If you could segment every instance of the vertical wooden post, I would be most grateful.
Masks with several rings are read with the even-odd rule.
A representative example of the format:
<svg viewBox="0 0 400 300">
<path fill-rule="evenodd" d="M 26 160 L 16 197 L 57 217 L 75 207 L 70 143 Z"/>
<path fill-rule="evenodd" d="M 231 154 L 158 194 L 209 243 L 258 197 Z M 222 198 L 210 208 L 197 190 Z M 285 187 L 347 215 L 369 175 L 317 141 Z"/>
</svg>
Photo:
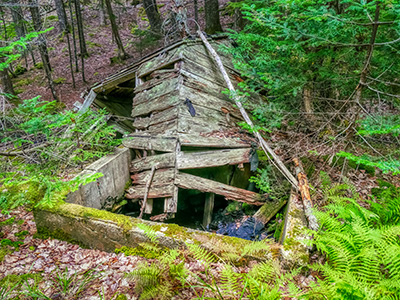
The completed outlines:
<svg viewBox="0 0 400 300">
<path fill-rule="evenodd" d="M 152 212 L 153 206 L 153 199 L 147 199 L 146 204 L 145 202 L 144 213 L 149 214 L 153 213 Z"/>
<path fill-rule="evenodd" d="M 212 216 L 214 205 L 215 194 L 213 193 L 206 193 L 204 211 L 203 220 L 203 224 L 204 228 L 208 228 L 206 227 L 211 223 L 212 219 Z"/>
</svg>

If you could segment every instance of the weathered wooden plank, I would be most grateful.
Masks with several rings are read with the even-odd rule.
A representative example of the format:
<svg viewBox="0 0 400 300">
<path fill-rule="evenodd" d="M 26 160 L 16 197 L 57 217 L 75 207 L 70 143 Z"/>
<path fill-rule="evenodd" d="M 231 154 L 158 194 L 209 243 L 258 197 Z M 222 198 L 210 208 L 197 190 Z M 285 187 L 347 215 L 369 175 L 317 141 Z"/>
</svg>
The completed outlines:
<svg viewBox="0 0 400 300">
<path fill-rule="evenodd" d="M 175 183 L 178 187 L 186 189 L 192 189 L 197 190 L 208 193 L 213 193 L 224 196 L 226 200 L 231 200 L 248 203 L 254 205 L 263 205 L 267 198 L 267 195 L 261 195 L 256 193 L 224 184 L 208 179 L 193 175 L 179 172 L 180 173 L 176 174 Z"/>
<path fill-rule="evenodd" d="M 226 137 L 222 138 L 212 137 L 206 137 L 198 135 L 179 134 L 179 139 L 181 146 L 195 147 L 216 148 L 251 148 L 251 142 L 242 140 L 238 138 L 230 138 Z"/>
<path fill-rule="evenodd" d="M 154 99 L 150 100 L 147 102 L 135 105 L 133 105 L 133 107 L 131 115 L 132 117 L 136 117 L 140 116 L 147 115 L 153 112 L 162 111 L 175 106 L 180 103 L 179 91 L 176 90 L 171 92 Z"/>
<path fill-rule="evenodd" d="M 154 176 L 152 180 L 151 186 L 156 186 L 165 185 L 174 181 L 175 173 L 175 169 L 173 168 L 169 168 L 171 169 L 156 169 Z M 145 185 L 148 181 L 150 177 L 151 173 L 151 171 L 145 171 L 131 175 L 132 183 L 136 185 Z"/>
<path fill-rule="evenodd" d="M 191 134 L 207 133 L 217 131 L 222 131 L 232 127 L 227 125 L 223 117 L 219 120 L 211 118 L 202 117 L 198 116 L 193 117 L 189 115 L 180 115 L 176 130 L 180 133 Z"/>
<path fill-rule="evenodd" d="M 165 53 L 160 55 L 160 56 L 144 63 L 138 68 L 137 73 L 140 78 L 149 74 L 155 70 L 164 68 L 167 66 L 175 63 L 182 59 L 182 53 L 186 48 L 187 47 L 183 46 Z"/>
<path fill-rule="evenodd" d="M 164 95 L 174 91 L 178 89 L 179 83 L 182 79 L 178 77 L 175 77 L 162 81 L 158 84 L 153 86 L 150 88 L 143 90 L 139 93 L 137 93 L 133 99 L 133 106 L 138 105 L 159 98 Z M 142 84 L 146 86 L 146 83 Z"/>
<path fill-rule="evenodd" d="M 176 147 L 177 139 L 176 137 L 160 136 L 155 136 L 142 134 L 138 134 L 134 133 L 124 138 L 122 143 L 126 147 L 136 149 L 151 150 L 167 152 L 174 152 Z"/>
<path fill-rule="evenodd" d="M 153 199 L 148 199 L 146 202 L 144 209 L 144 213 L 149 214 L 151 214 L 153 209 Z"/>
<path fill-rule="evenodd" d="M 228 165 L 235 165 L 249 162 L 249 158 L 251 150 L 250 148 L 241 148 L 239 149 L 228 149 L 212 151 L 194 152 L 184 153 L 186 152 L 181 152 L 177 155 L 177 159 L 176 163 L 178 169 L 191 169 L 213 167 Z"/>
<path fill-rule="evenodd" d="M 154 113 L 151 117 L 147 117 L 143 118 L 137 117 L 133 123 L 133 126 L 138 129 L 147 129 L 149 126 L 158 124 L 173 120 L 178 118 L 178 108 L 176 107 L 172 107 L 172 108 L 159 112 Z"/>
<path fill-rule="evenodd" d="M 153 134 L 160 134 L 173 135 L 177 133 L 178 123 L 178 119 L 174 119 L 176 120 L 172 120 L 162 123 L 151 126 L 149 126 L 146 132 Z"/>
<path fill-rule="evenodd" d="M 133 160 L 131 164 L 130 171 L 130 172 L 134 173 L 146 170 L 150 170 L 153 165 L 157 165 L 159 169 L 160 168 L 169 168 L 174 166 L 175 164 L 175 154 L 173 153 L 165 153 L 167 154 L 162 154 L 151 156 L 149 156 Z"/>
<path fill-rule="evenodd" d="M 205 202 L 203 218 L 203 227 L 206 228 L 211 223 L 214 205 L 215 194 L 211 193 L 207 193 L 206 195 Z"/>
<path fill-rule="evenodd" d="M 157 198 L 161 198 L 172 197 L 174 190 L 174 185 L 172 184 L 167 184 L 169 185 L 161 186 L 151 186 L 148 193 L 148 198 L 150 199 Z M 129 188 L 125 196 L 128 199 L 143 199 L 145 192 L 146 188 L 145 185 L 136 185 L 138 186 L 133 186 Z"/>
<path fill-rule="evenodd" d="M 163 74 L 158 77 L 150 79 L 152 80 L 147 81 L 136 87 L 134 91 L 136 95 L 137 94 L 143 92 L 143 91 L 152 89 L 153 87 L 162 83 L 167 80 L 178 77 L 179 76 L 179 72 L 178 74 L 177 70 L 166 70 L 167 72 L 161 73 Z"/>
</svg>

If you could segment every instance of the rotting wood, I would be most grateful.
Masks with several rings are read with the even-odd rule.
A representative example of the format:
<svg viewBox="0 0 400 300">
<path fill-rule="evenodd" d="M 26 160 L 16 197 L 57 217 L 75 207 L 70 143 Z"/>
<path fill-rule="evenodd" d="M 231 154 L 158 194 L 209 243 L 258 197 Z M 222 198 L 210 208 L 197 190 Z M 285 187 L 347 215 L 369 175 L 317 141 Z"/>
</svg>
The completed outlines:
<svg viewBox="0 0 400 300">
<path fill-rule="evenodd" d="M 248 203 L 254 205 L 263 205 L 266 200 L 267 195 L 261 195 L 254 192 L 249 191 L 231 186 L 218 182 L 212 180 L 189 174 L 180 172 L 176 174 L 175 183 L 178 187 L 186 189 L 192 189 L 197 190 L 208 193 L 213 193 L 224 196 L 227 200 L 231 200 Z"/>
<path fill-rule="evenodd" d="M 151 186 L 148 193 L 148 199 L 159 198 L 173 197 L 174 188 L 173 184 L 170 183 L 162 186 Z M 126 195 L 125 193 L 125 198 L 129 199 L 133 199 L 137 198 L 139 199 L 143 199 L 145 191 L 145 186 L 143 185 L 136 185 L 138 186 L 133 186 L 128 189 Z"/>
<path fill-rule="evenodd" d="M 273 159 L 271 161 L 281 172 L 291 184 L 294 188 L 298 189 L 298 183 L 296 179 L 289 171 L 280 159 L 270 147 L 266 142 L 261 135 L 258 130 L 256 130 L 253 123 L 242 105 L 234 87 L 226 71 L 220 58 L 213 48 L 209 43 L 202 32 L 199 29 L 197 32 L 206 47 L 214 59 L 220 70 L 227 85 L 229 90 L 233 93 L 235 102 L 247 124 L 254 130 L 255 135 L 259 141 L 262 148 L 268 157 L 271 155 Z"/>
<path fill-rule="evenodd" d="M 147 127 L 149 128 L 145 131 L 148 133 L 157 135 L 161 134 L 170 135 L 176 135 L 177 131 L 178 123 L 178 119 L 175 119 L 168 121 L 154 125 Z"/>
<path fill-rule="evenodd" d="M 253 216 L 254 219 L 264 224 L 264 225 L 268 223 L 278 212 L 287 202 L 287 200 L 283 199 L 274 199 L 271 201 L 267 201 Z"/>
<path fill-rule="evenodd" d="M 215 167 L 227 165 L 236 165 L 242 163 L 248 163 L 251 150 L 250 148 L 242 148 L 238 149 L 228 149 L 212 151 L 192 152 L 188 153 L 180 152 L 177 157 L 177 169 L 195 169 L 200 168 Z"/>
<path fill-rule="evenodd" d="M 147 201 L 148 197 L 149 190 L 153 179 L 156 168 L 156 165 L 153 165 L 151 171 L 150 170 L 150 175 L 148 179 L 146 184 L 144 198 L 141 210 L 138 218 L 141 219 L 143 214 L 144 209 L 146 206 Z"/>
<path fill-rule="evenodd" d="M 160 169 L 158 168 L 155 172 L 153 176 L 152 183 L 153 186 L 165 185 L 174 181 L 174 175 L 175 173 L 173 168 L 167 169 Z M 152 175 L 152 171 L 145 171 L 131 175 L 132 183 L 138 185 L 142 185 L 146 184 L 151 177 Z"/>
<path fill-rule="evenodd" d="M 295 168 L 298 181 L 299 189 L 301 195 L 304 208 L 304 210 L 308 223 L 308 227 L 313 230 L 317 231 L 319 227 L 316 217 L 313 213 L 312 211 L 313 205 L 309 190 L 309 186 L 308 182 L 307 177 L 303 169 L 299 160 L 300 159 L 294 158 L 293 161 L 295 165 L 296 169 Z"/>
<path fill-rule="evenodd" d="M 148 199 L 146 202 L 146 204 L 144 209 L 144 213 L 149 214 L 151 214 L 153 209 L 153 204 L 154 200 L 152 199 Z"/>
<path fill-rule="evenodd" d="M 148 89 L 144 90 L 139 93 L 137 93 L 133 99 L 133 105 L 137 105 L 141 104 L 146 103 L 152 100 L 157 99 L 173 91 L 177 90 L 180 78 L 178 76 L 160 82 L 159 84 L 155 85 Z M 143 85 L 139 86 L 140 87 L 144 86 L 148 83 L 144 83 Z"/>
<path fill-rule="evenodd" d="M 238 138 L 232 138 L 226 137 L 222 138 L 212 137 L 207 137 L 198 135 L 188 134 L 179 134 L 179 141 L 182 146 L 192 147 L 217 148 L 251 148 L 251 142 L 249 141 L 242 140 Z"/>
<path fill-rule="evenodd" d="M 206 193 L 205 198 L 204 212 L 203 219 L 203 227 L 206 228 L 208 227 L 212 220 L 212 217 L 214 205 L 215 194 L 211 193 Z"/>
<path fill-rule="evenodd" d="M 150 100 L 147 102 L 136 105 L 134 105 L 132 111 L 131 115 L 132 117 L 136 117 L 140 116 L 147 115 L 153 112 L 162 111 L 175 106 L 181 102 L 181 98 L 179 95 L 179 91 L 175 90 L 171 92 L 157 98 Z"/>
<path fill-rule="evenodd" d="M 165 153 L 167 154 L 162 154 L 136 159 L 132 161 L 130 169 L 130 172 L 134 173 L 139 172 L 146 170 L 150 170 L 152 165 L 158 164 L 159 169 L 160 168 L 169 168 L 174 166 L 175 164 L 175 154 L 173 153 Z"/>
<path fill-rule="evenodd" d="M 147 81 L 140 85 L 135 88 L 134 92 L 137 94 L 141 93 L 147 90 L 150 90 L 156 86 L 166 81 L 170 81 L 179 76 L 179 73 L 177 73 L 177 70 L 167 70 L 170 71 L 176 71 L 174 72 L 164 73 L 163 76 L 158 77 L 160 78 L 152 78 L 151 80 Z"/>
<path fill-rule="evenodd" d="M 146 150 L 151 150 L 167 152 L 174 152 L 175 150 L 177 139 L 178 138 L 170 136 L 154 135 L 148 135 L 137 133 L 133 133 L 128 136 L 124 138 L 122 143 L 125 147 L 130 148 Z"/>
<path fill-rule="evenodd" d="M 165 122 L 170 121 L 177 118 L 178 116 L 178 111 L 177 107 L 172 107 L 172 108 L 159 112 L 154 113 L 151 117 L 140 118 L 136 118 L 134 122 L 133 121 L 133 126 L 138 129 L 145 129 L 152 125 L 156 125 Z"/>
<path fill-rule="evenodd" d="M 140 66 L 137 71 L 139 77 L 141 78 L 153 72 L 153 71 L 161 69 L 173 64 L 174 64 L 182 59 L 182 52 L 186 50 L 186 47 L 183 47 L 179 48 L 173 52 L 166 52 L 167 54 L 163 57 L 161 56 L 155 59 L 147 61 Z"/>
<path fill-rule="evenodd" d="M 190 115 L 179 115 L 179 121 L 175 130 L 176 132 L 190 134 L 206 133 L 218 131 L 223 131 L 228 129 L 231 127 L 226 124 L 225 119 L 222 115 L 220 119 L 222 121 L 216 120 L 209 118 L 201 117 L 197 115 L 193 117 L 188 113 Z"/>
</svg>

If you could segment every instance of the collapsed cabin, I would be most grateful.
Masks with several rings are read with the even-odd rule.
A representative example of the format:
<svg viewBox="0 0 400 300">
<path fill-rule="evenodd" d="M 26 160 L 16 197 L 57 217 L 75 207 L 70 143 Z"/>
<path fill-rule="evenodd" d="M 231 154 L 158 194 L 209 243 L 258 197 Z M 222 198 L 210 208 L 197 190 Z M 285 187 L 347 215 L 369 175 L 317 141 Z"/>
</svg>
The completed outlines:
<svg viewBox="0 0 400 300">
<path fill-rule="evenodd" d="M 203 194 L 204 200 L 203 226 L 207 226 L 211 221 L 216 194 L 228 200 L 243 202 L 255 205 L 262 205 L 266 200 L 265 196 L 248 190 L 250 172 L 250 160 L 257 161 L 255 140 L 247 133 L 238 127 L 238 122 L 243 121 L 240 113 L 230 96 L 222 92 L 226 89 L 224 80 L 204 45 L 200 42 L 187 40 L 180 42 L 154 53 L 114 75 L 92 88 L 83 105 L 82 110 L 93 103 L 98 107 L 106 108 L 115 116 L 110 120 L 115 122 L 121 132 L 131 132 L 123 137 L 123 145 L 134 151 L 134 158 L 130 167 L 132 184 L 126 191 L 126 197 L 129 201 L 140 203 L 145 213 L 152 216 L 152 220 L 164 220 L 175 217 L 179 205 L 190 206 L 192 200 L 189 194 L 180 198 L 180 190 L 193 190 Z M 241 80 L 238 73 L 234 70 L 230 57 L 218 51 L 232 82 L 236 84 Z M 217 51 L 221 45 L 230 46 L 229 41 L 225 39 L 211 41 Z M 155 212 L 153 206 L 162 204 L 162 211 Z"/>
</svg>

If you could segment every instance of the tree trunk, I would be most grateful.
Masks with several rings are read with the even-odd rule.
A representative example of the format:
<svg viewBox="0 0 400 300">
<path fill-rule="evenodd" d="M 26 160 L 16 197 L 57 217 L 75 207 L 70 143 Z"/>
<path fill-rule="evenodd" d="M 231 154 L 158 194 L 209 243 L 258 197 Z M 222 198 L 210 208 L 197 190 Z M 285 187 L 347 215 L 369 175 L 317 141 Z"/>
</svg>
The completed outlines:
<svg viewBox="0 0 400 300">
<path fill-rule="evenodd" d="M 55 0 L 55 5 L 58 17 L 60 30 L 61 32 L 65 32 L 66 31 L 68 27 L 68 23 L 66 14 L 64 6 L 63 0 Z"/>
<path fill-rule="evenodd" d="M 196 24 L 196 30 L 198 29 L 197 27 L 198 21 L 199 23 L 198 10 L 198 0 L 194 0 L 194 17 Z"/>
<path fill-rule="evenodd" d="M 105 2 L 111 25 L 113 35 L 118 48 L 118 55 L 121 59 L 125 59 L 129 57 L 128 56 L 124 49 L 123 44 L 122 44 L 118 29 L 118 27 L 115 21 L 115 16 L 112 9 L 111 2 L 110 0 L 104 0 Z"/>
<path fill-rule="evenodd" d="M 206 25 L 205 32 L 208 34 L 213 34 L 217 32 L 221 32 L 222 28 L 220 23 L 219 12 L 219 5 L 218 0 L 205 0 L 205 17 Z"/>
<path fill-rule="evenodd" d="M 82 19 L 80 1 L 78 0 L 74 0 L 76 17 L 78 30 L 79 40 L 80 49 L 81 65 L 82 79 L 85 83 L 86 81 L 85 77 L 84 58 L 89 55 L 88 54 L 85 41 L 83 29 L 83 23 Z"/>
<path fill-rule="evenodd" d="M 70 70 L 73 84 L 73 88 L 77 87 L 76 86 L 74 74 L 73 67 L 73 63 L 71 47 L 70 39 L 69 35 L 71 34 L 68 32 L 66 32 L 67 43 L 68 47 L 69 57 Z"/>
<path fill-rule="evenodd" d="M 15 31 L 18 38 L 24 37 L 25 35 L 25 28 L 23 22 L 23 14 L 22 10 L 20 6 L 16 6 L 10 8 L 13 21 L 15 27 Z M 14 0 L 15 5 L 16 4 L 20 4 L 18 0 Z"/>
<path fill-rule="evenodd" d="M 81 56 L 87 56 L 88 54 L 85 41 L 83 26 L 83 22 L 82 18 L 80 1 L 78 0 L 74 0 L 76 17 L 78 30 L 79 40 L 80 48 L 81 52 Z"/>
<path fill-rule="evenodd" d="M 71 29 L 73 41 L 74 54 L 75 68 L 75 72 L 79 72 L 78 62 L 77 55 L 77 47 L 76 42 L 75 29 L 73 17 L 73 11 L 72 7 L 71 0 L 68 0 L 69 9 L 70 13 L 71 25 Z"/>
<path fill-rule="evenodd" d="M 46 40 L 44 36 L 42 34 L 38 37 L 39 42 L 38 46 L 42 61 L 43 65 L 51 92 L 54 99 L 57 99 L 52 79 L 51 68 L 49 57 L 48 53 Z M 34 28 L 36 31 L 40 31 L 43 29 L 42 26 L 42 22 L 38 6 L 31 6 L 30 9 L 31 14 Z M 29 0 L 29 4 L 37 4 L 37 0 Z"/>
<path fill-rule="evenodd" d="M 143 2 L 146 14 L 148 18 L 150 25 L 152 31 L 157 34 L 161 34 L 161 27 L 162 23 L 160 15 L 157 7 L 156 0 L 143 0 Z"/>
<path fill-rule="evenodd" d="M 106 19 L 105 15 L 106 15 L 104 7 L 104 0 L 99 0 L 99 12 L 100 26 L 105 26 L 106 24 Z"/>
<path fill-rule="evenodd" d="M 10 77 L 9 75 L 8 68 L 9 67 L 5 68 L 1 71 L 0 70 L 0 75 L 3 92 L 6 93 L 10 94 L 15 95 L 15 91 L 14 91 L 12 82 Z M 0 63 L 4 63 L 5 61 L 5 57 L 0 57 Z"/>
</svg>

